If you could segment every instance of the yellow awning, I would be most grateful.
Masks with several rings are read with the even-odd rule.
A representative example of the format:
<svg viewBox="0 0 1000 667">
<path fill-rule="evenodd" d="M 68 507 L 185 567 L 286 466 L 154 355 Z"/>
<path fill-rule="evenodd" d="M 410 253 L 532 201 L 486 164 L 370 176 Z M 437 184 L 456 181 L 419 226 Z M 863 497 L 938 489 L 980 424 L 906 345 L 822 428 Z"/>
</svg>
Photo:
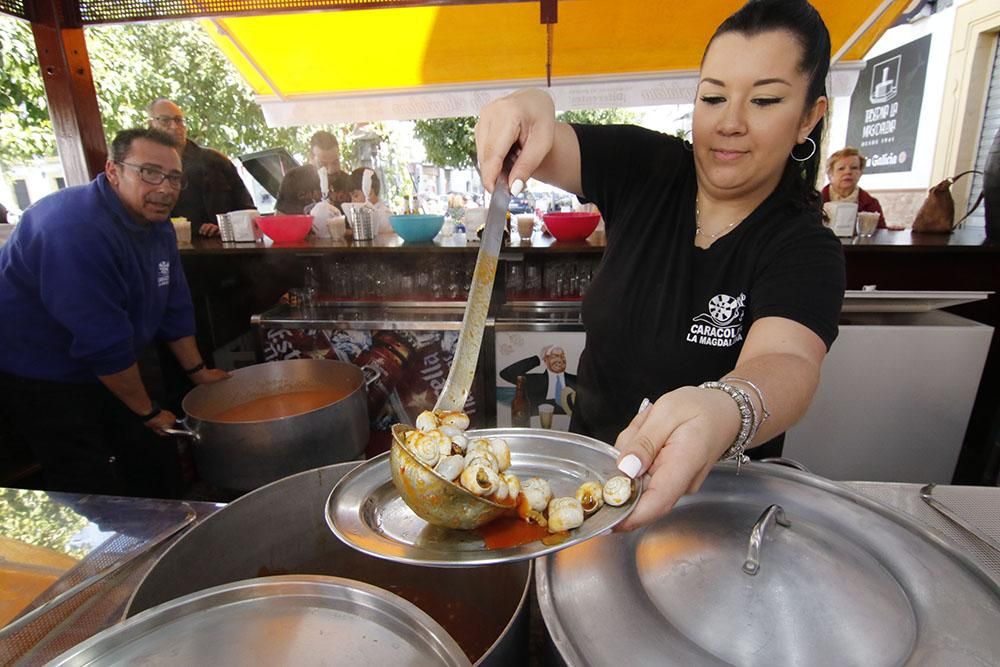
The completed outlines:
<svg viewBox="0 0 1000 667">
<path fill-rule="evenodd" d="M 278 125 L 355 120 L 469 115 L 498 94 L 527 85 L 545 85 L 547 40 L 538 2 L 525 2 L 279 14 L 205 20 L 203 25 L 259 97 L 269 122 Z M 553 92 L 560 108 L 631 106 L 693 100 L 689 79 L 698 67 L 704 46 L 718 24 L 742 4 L 742 0 L 561 0 L 553 32 L 552 75 Z M 829 27 L 836 59 L 850 68 L 850 61 L 859 61 L 911 0 L 812 0 Z"/>
</svg>

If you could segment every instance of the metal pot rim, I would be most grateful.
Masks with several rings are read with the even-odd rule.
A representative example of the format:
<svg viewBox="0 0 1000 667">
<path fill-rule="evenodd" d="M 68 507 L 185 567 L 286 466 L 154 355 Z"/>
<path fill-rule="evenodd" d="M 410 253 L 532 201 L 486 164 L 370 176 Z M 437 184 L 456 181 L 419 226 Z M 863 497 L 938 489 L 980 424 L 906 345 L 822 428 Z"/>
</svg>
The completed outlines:
<svg viewBox="0 0 1000 667">
<path fill-rule="evenodd" d="M 221 421 L 211 418 L 198 416 L 189 409 L 189 399 L 199 397 L 196 392 L 207 393 L 212 385 L 198 385 L 186 394 L 182 400 L 182 408 L 186 415 L 184 420 L 185 426 L 192 427 L 188 422 L 189 418 L 195 425 L 203 423 L 221 426 L 231 426 L 261 424 L 266 423 L 280 423 L 286 420 L 298 418 L 326 409 L 348 400 L 360 391 L 365 389 L 365 378 L 360 369 L 352 364 L 333 359 L 291 359 L 293 360 L 274 361 L 248 366 L 232 371 L 230 380 L 238 379 L 241 373 L 245 374 L 251 369 L 256 370 L 264 366 L 304 361 L 312 363 L 324 363 L 335 364 L 345 369 L 356 371 L 358 378 L 358 385 L 346 395 L 337 400 L 307 411 L 275 418 L 265 419 L 230 421 Z"/>
</svg>

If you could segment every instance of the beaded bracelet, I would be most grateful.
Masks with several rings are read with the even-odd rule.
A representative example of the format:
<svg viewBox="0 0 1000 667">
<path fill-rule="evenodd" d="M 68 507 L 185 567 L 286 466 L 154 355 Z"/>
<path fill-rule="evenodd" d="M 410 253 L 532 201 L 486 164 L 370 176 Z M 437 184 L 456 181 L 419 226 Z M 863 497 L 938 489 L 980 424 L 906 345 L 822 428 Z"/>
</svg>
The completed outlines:
<svg viewBox="0 0 1000 667">
<path fill-rule="evenodd" d="M 731 381 L 740 382 L 745 384 L 751 388 L 756 394 L 759 400 L 762 414 L 760 420 L 760 424 L 764 424 L 771 415 L 771 414 L 767 409 L 765 404 L 763 392 L 758 386 L 748 379 L 734 376 L 727 376 L 721 379 L 722 382 Z"/>
<path fill-rule="evenodd" d="M 752 441 L 760 422 L 755 408 L 748 394 L 744 391 L 725 382 L 715 381 L 710 381 L 700 384 L 699 388 L 720 390 L 727 394 L 736 402 L 741 418 L 741 425 L 740 430 L 733 443 L 725 452 L 719 460 L 735 459 L 737 463 L 737 475 L 741 465 L 749 460 L 745 453 L 746 445 Z"/>
</svg>

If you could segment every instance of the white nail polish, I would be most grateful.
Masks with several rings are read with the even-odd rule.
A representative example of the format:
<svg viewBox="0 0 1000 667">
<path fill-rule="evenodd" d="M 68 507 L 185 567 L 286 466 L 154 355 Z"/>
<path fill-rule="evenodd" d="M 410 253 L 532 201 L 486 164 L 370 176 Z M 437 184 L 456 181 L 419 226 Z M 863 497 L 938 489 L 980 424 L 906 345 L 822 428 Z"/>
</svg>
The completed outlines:
<svg viewBox="0 0 1000 667">
<path fill-rule="evenodd" d="M 617 468 L 631 479 L 634 479 L 640 472 L 642 465 L 641 460 L 633 454 L 629 454 L 618 461 Z"/>
<path fill-rule="evenodd" d="M 522 191 L 524 187 L 524 182 L 520 179 L 516 179 L 511 186 L 510 191 L 512 196 L 517 196 Z"/>
<path fill-rule="evenodd" d="M 644 398 L 641 403 L 637 412 L 637 414 L 640 414 L 650 407 L 652 404 L 648 398 Z"/>
</svg>

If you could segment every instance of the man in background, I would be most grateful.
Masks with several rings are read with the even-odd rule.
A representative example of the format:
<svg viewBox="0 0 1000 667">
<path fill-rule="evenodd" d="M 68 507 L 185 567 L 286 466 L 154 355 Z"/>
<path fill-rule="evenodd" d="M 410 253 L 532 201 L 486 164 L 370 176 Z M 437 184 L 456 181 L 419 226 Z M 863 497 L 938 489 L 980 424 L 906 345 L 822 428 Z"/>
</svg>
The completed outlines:
<svg viewBox="0 0 1000 667">
<path fill-rule="evenodd" d="M 187 137 L 186 119 L 180 107 L 169 99 L 157 98 L 148 107 L 149 125 L 172 136 L 180 147 L 183 169 L 189 185 L 181 193 L 170 217 L 185 217 L 191 222 L 192 232 L 204 236 L 219 236 L 216 214 L 255 208 L 253 200 L 232 162 L 220 152 L 213 149 L 201 147 Z"/>
<path fill-rule="evenodd" d="M 540 355 L 531 357 L 515 362 L 499 372 L 500 377 L 511 384 L 516 385 L 518 376 L 524 375 L 526 380 L 526 393 L 533 412 L 537 410 L 537 406 L 545 403 L 553 405 L 555 414 L 570 414 L 575 403 L 576 375 L 566 372 L 567 366 L 566 354 L 563 348 L 556 345 L 550 345 L 543 348 Z M 529 372 L 541 365 L 545 366 L 542 372 Z"/>
<path fill-rule="evenodd" d="M 333 134 L 327 131 L 318 131 L 310 138 L 309 162 L 318 169 L 325 167 L 330 177 L 342 172 L 340 161 L 340 155 L 339 142 Z"/>
<path fill-rule="evenodd" d="M 42 465 L 49 490 L 118 495 L 177 497 L 181 480 L 176 442 L 163 436 L 175 423 L 175 415 L 151 400 L 141 378 L 136 358 L 152 340 L 164 341 L 194 384 L 214 382 L 229 376 L 223 371 L 206 368 L 196 345 L 193 305 L 178 253 L 175 231 L 168 218 L 185 184 L 178 148 L 172 136 L 149 127 L 122 131 L 114 138 L 104 172 L 87 185 L 64 189 L 41 199 L 26 211 L 0 253 L 0 338 L 0 391 L 7 409 L 3 443 L 28 443 L 35 459 Z"/>
</svg>

